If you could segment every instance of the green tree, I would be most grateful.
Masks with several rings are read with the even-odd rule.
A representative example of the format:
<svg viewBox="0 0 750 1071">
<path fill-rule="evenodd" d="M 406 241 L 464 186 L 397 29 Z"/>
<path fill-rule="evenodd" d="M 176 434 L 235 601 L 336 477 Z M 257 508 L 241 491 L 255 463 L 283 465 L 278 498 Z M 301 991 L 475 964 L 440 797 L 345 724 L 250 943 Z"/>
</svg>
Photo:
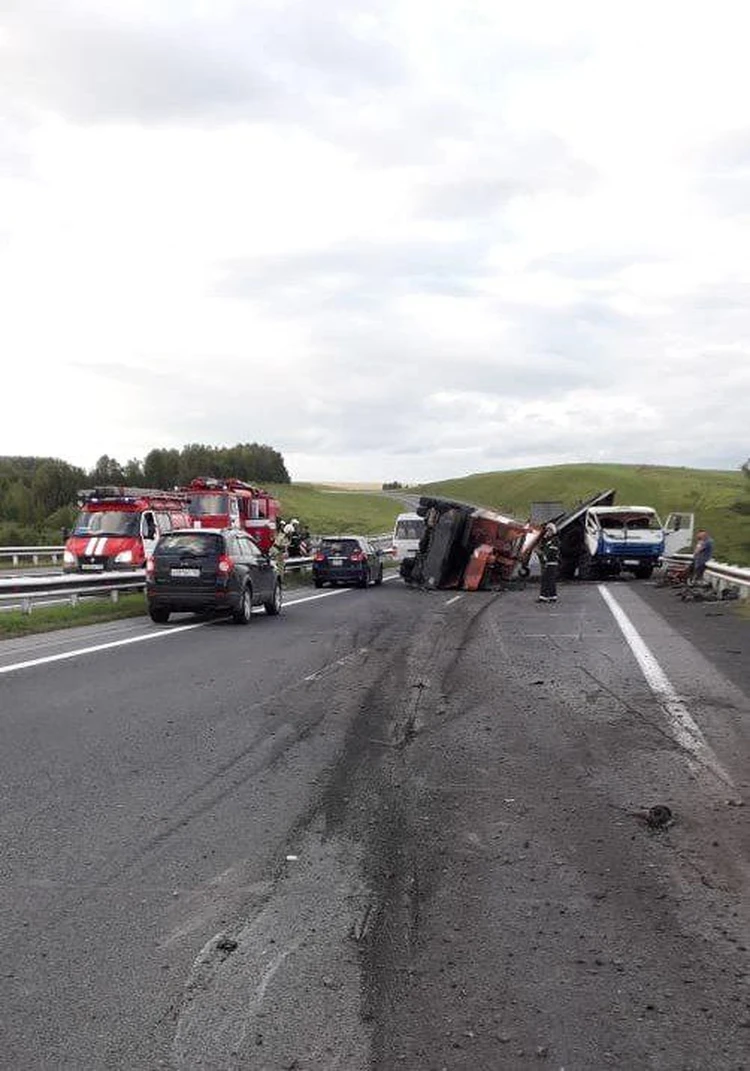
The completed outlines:
<svg viewBox="0 0 750 1071">
<path fill-rule="evenodd" d="M 180 476 L 180 452 L 175 449 L 152 449 L 145 458 L 143 468 L 145 481 L 148 486 L 161 489 L 169 489 L 179 484 Z"/>
<path fill-rule="evenodd" d="M 8 486 L 3 496 L 3 515 L 5 519 L 24 525 L 32 524 L 34 517 L 34 509 L 31 491 L 20 480 L 16 480 Z"/>
<path fill-rule="evenodd" d="M 58 459 L 43 459 L 35 471 L 31 481 L 31 493 L 35 518 L 40 523 L 50 514 L 75 501 L 76 492 L 84 484 L 85 474 L 82 470 Z"/>
<path fill-rule="evenodd" d="M 117 461 L 105 454 L 99 458 L 93 470 L 89 473 L 88 478 L 92 485 L 97 486 L 122 485 L 125 481 L 123 469 Z"/>
<path fill-rule="evenodd" d="M 137 459 L 130 459 L 126 464 L 124 468 L 124 483 L 132 487 L 141 486 L 145 481 L 142 463 Z"/>
</svg>

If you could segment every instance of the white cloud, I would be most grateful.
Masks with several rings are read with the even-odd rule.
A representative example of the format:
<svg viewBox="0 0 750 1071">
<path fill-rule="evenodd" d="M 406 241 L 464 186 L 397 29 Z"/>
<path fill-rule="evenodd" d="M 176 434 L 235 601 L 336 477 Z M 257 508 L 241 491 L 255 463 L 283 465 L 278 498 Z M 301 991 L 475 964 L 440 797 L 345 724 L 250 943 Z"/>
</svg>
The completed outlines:
<svg viewBox="0 0 750 1071">
<path fill-rule="evenodd" d="M 732 466 L 747 457 L 750 202 L 747 195 L 750 73 L 743 54 L 748 18 L 738 5 L 630 4 L 626 9 L 591 3 L 394 0 L 377 6 L 285 0 L 185 4 L 8 0 L 0 23 L 0 241 L 0 347 L 7 360 L 0 453 L 51 453 L 88 466 L 104 452 L 124 460 L 160 445 L 257 439 L 281 449 L 295 478 L 428 479 L 508 465 L 594 459 Z"/>
</svg>

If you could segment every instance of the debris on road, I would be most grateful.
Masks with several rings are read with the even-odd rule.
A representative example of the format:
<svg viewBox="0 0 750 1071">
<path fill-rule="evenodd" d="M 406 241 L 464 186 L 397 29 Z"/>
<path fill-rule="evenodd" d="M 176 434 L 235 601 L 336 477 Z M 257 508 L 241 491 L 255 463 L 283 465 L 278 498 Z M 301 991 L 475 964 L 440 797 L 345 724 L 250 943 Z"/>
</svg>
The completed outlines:
<svg viewBox="0 0 750 1071">
<path fill-rule="evenodd" d="M 651 829 L 666 829 L 674 823 L 674 816 L 672 811 L 667 805 L 657 804 L 647 809 L 639 810 L 632 813 L 641 820 Z"/>
</svg>

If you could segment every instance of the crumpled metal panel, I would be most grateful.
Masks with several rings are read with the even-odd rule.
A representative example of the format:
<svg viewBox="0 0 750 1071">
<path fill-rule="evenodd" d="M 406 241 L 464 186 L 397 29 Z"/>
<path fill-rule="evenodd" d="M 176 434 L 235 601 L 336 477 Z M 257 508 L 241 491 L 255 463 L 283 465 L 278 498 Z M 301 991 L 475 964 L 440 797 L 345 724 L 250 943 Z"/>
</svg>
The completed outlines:
<svg viewBox="0 0 750 1071">
<path fill-rule="evenodd" d="M 425 531 L 415 558 L 402 563 L 401 574 L 408 582 L 429 588 L 474 590 L 498 587 L 512 579 L 524 565 L 541 535 L 541 528 L 475 505 L 426 496 L 421 498 L 417 513 L 425 519 Z"/>
</svg>

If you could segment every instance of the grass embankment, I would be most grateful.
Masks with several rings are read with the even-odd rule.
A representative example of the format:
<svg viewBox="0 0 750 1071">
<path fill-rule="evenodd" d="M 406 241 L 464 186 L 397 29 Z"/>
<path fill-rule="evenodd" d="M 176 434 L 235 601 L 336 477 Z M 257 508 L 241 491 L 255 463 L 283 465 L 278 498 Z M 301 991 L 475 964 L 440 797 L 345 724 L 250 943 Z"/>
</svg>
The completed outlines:
<svg viewBox="0 0 750 1071">
<path fill-rule="evenodd" d="M 327 489 L 311 484 L 282 484 L 268 487 L 280 501 L 282 515 L 285 520 L 295 517 L 308 526 L 312 533 L 321 535 L 351 533 L 366 535 L 374 535 L 392 531 L 396 516 L 406 508 L 396 500 L 380 494 Z"/>
<path fill-rule="evenodd" d="M 669 467 L 603 464 L 577 464 L 472 475 L 464 478 L 426 485 L 418 490 L 488 506 L 518 517 L 528 517 L 532 501 L 562 501 L 567 508 L 601 490 L 616 488 L 616 503 L 653 506 L 664 520 L 673 511 L 692 512 L 696 515 L 696 527 L 705 527 L 713 535 L 716 545 L 715 555 L 718 560 L 743 565 L 750 565 L 750 516 L 732 508 L 736 503 L 750 500 L 747 478 L 740 472 Z"/>
<path fill-rule="evenodd" d="M 120 595 L 117 603 L 104 598 L 81 601 L 75 606 L 67 604 L 34 608 L 30 615 L 19 611 L 10 611 L 0 614 L 0 639 L 6 639 L 44 632 L 144 615 L 146 611 L 145 596 L 141 593 Z"/>
</svg>

